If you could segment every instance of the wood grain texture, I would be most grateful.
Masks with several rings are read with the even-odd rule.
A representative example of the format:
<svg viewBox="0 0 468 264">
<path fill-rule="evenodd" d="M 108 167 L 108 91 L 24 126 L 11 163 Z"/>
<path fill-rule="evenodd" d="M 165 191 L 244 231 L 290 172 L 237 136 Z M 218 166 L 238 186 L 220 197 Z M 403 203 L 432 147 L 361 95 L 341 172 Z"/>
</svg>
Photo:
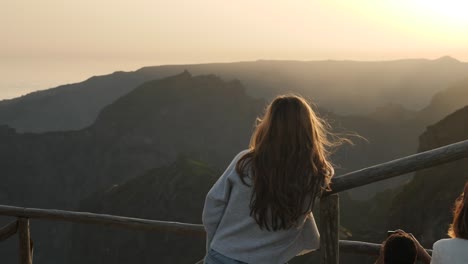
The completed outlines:
<svg viewBox="0 0 468 264">
<path fill-rule="evenodd" d="M 49 209 L 26 208 L 2 205 L 0 208 L 0 215 L 20 217 L 35 219 L 55 220 L 59 221 L 80 223 L 87 224 L 96 224 L 100 225 L 152 231 L 157 231 L 172 232 L 186 234 L 193 234 L 199 236 L 205 236 L 203 225 L 197 224 L 193 224 L 152 220 L 102 214 L 97 214 L 85 212 L 79 212 Z"/>
<path fill-rule="evenodd" d="M 340 224 L 339 213 L 339 198 L 337 194 L 333 194 L 326 197 L 322 197 L 320 201 L 320 245 L 321 264 L 339 264 L 339 228 Z"/>
<path fill-rule="evenodd" d="M 468 140 L 467 140 L 409 156 L 384 163 L 349 173 L 334 178 L 331 185 L 332 191 L 325 194 L 325 196 L 362 186 L 394 177 L 404 174 L 454 161 L 459 160 L 464 158 L 468 158 Z"/>
<path fill-rule="evenodd" d="M 101 215 L 86 213 L 75 212 L 65 217 L 72 217 L 76 214 L 81 216 L 77 219 L 61 219 L 64 211 L 58 210 L 32 209 L 8 206 L 0 206 L 0 215 L 19 216 L 33 215 L 37 219 L 45 219 L 70 222 L 107 225 L 109 215 Z M 140 226 L 140 222 L 136 225 L 132 224 L 128 225 L 126 222 L 121 224 L 116 224 L 116 226 L 132 229 L 142 229 L 152 231 L 169 231 L 183 227 L 175 232 L 186 233 L 185 230 L 190 228 L 190 233 L 194 233 L 200 235 L 205 235 L 203 226 L 198 225 L 170 222 L 166 222 L 142 219 L 129 218 L 133 220 L 144 220 L 144 227 Z M 381 244 L 370 243 L 358 241 L 339 240 L 339 250 L 342 252 L 378 256 Z M 326 200 L 336 195 L 331 196 L 323 199 L 325 203 L 321 207 L 320 215 L 322 223 L 327 223 L 329 229 L 335 226 L 338 231 L 339 220 L 329 214 L 340 209 L 333 204 L 338 205 L 338 200 L 334 201 Z M 322 236 L 321 241 L 321 249 L 329 247 L 322 244 L 326 242 L 325 229 L 321 223 L 321 230 Z M 92 220 L 83 220 L 84 215 L 89 216 L 105 216 L 104 221 L 94 219 Z M 14 228 L 18 221 L 14 221 L 0 230 L 17 230 Z M 338 236 L 338 233 L 329 231 L 327 237 L 333 238 Z M 326 216 L 328 211 L 329 218 L 337 220 L 325 222 L 322 216 Z M 25 220 L 23 217 L 23 230 L 27 230 L 25 227 Z M 28 214 L 31 209 L 35 213 Z M 30 250 L 32 253 L 32 245 L 30 242 Z M 123 217 L 115 216 L 116 219 L 119 219 Z M 320 249 L 315 252 L 321 252 L 324 251 Z M 62 216 L 56 216 L 59 212 Z M 426 250 L 431 254 L 432 250 Z M 170 226 L 169 230 L 164 227 Z M 155 224 L 155 228 L 150 226 Z M 115 219 L 111 221 L 119 221 Z M 29 228 L 29 220 L 27 225 Z M 323 209 L 325 212 L 321 213 Z M 330 207 L 330 202 L 332 207 Z"/>
<path fill-rule="evenodd" d="M 18 220 L 18 224 L 19 246 L 19 263 L 22 264 L 32 264 L 32 245 L 31 241 L 30 232 L 29 219 L 25 218 L 19 218 Z"/>
</svg>

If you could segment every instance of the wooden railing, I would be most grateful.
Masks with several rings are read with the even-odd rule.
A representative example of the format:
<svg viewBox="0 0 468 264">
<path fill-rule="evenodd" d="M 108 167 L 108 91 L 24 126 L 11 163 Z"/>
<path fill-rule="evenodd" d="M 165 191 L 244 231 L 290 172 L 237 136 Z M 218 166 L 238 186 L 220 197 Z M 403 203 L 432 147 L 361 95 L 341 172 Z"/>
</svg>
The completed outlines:
<svg viewBox="0 0 468 264">
<path fill-rule="evenodd" d="M 341 245 L 339 245 L 339 223 L 340 219 L 339 212 L 339 198 L 337 193 L 394 177 L 419 170 L 466 158 L 468 158 L 468 140 L 423 152 L 377 165 L 342 175 L 333 179 L 331 187 L 332 191 L 323 195 L 320 201 L 320 207 L 321 257 L 321 264 L 339 264 L 339 249 L 341 249 Z M 360 246 L 362 242 L 360 243 L 352 243 L 348 245 L 361 253 L 374 254 L 378 254 L 374 247 Z"/>
<path fill-rule="evenodd" d="M 320 248 L 321 264 L 338 264 L 339 258 L 339 252 L 350 252 L 369 255 L 379 255 L 380 244 L 376 244 L 358 241 L 339 240 L 339 198 L 337 193 L 418 170 L 439 165 L 468 157 L 468 140 L 460 142 L 385 163 L 349 173 L 333 179 L 332 184 L 332 191 L 323 195 L 320 201 L 320 222 L 321 244 Z M 0 242 L 18 233 L 19 237 L 20 264 L 31 264 L 33 257 L 33 245 L 30 235 L 29 219 L 38 219 L 110 226 L 151 231 L 173 232 L 201 236 L 205 235 L 203 225 L 161 221 L 92 213 L 48 209 L 26 208 L 0 205 L 0 215 L 14 217 L 18 219 L 0 229 Z"/>
</svg>

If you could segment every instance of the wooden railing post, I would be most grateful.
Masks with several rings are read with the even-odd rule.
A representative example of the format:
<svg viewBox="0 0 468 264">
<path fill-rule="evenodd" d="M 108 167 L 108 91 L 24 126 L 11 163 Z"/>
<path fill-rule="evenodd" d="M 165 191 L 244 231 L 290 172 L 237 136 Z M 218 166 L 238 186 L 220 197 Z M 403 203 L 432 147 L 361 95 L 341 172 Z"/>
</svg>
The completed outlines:
<svg viewBox="0 0 468 264">
<path fill-rule="evenodd" d="M 321 235 L 320 246 L 321 264 L 339 264 L 339 229 L 340 225 L 339 208 L 339 198 L 338 194 L 333 194 L 321 198 L 320 203 L 320 233 Z"/>
<path fill-rule="evenodd" d="M 18 218 L 18 224 L 19 246 L 19 263 L 22 264 L 32 264 L 32 245 L 31 241 L 30 232 L 29 219 L 25 218 Z"/>
</svg>

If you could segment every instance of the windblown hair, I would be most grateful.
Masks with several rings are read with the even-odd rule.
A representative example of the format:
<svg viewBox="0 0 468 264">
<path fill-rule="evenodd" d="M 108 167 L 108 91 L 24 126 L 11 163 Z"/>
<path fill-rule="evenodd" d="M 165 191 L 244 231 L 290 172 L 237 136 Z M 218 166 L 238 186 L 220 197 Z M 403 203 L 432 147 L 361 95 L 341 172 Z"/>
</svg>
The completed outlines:
<svg viewBox="0 0 468 264">
<path fill-rule="evenodd" d="M 466 183 L 464 189 L 463 193 L 457 198 L 454 205 L 453 214 L 453 221 L 448 231 L 448 235 L 453 238 L 457 238 L 468 239 L 468 183 Z"/>
<path fill-rule="evenodd" d="M 249 151 L 240 158 L 236 165 L 236 170 L 245 185 L 252 186 L 253 190 L 250 202 L 250 214 L 262 229 L 275 230 L 288 229 L 297 225 L 298 219 L 308 213 L 312 209 L 315 199 L 324 189 L 328 189 L 334 170 L 329 160 L 330 148 L 339 145 L 338 140 L 332 141 L 330 135 L 329 126 L 325 121 L 318 117 L 304 98 L 294 95 L 285 95 L 277 97 L 267 108 L 265 114 L 262 119 L 257 119 L 257 125 L 250 142 Z M 246 178 L 250 177 L 251 182 L 247 183 Z"/>
<path fill-rule="evenodd" d="M 411 236 L 406 233 L 401 232 L 393 234 L 387 238 L 382 248 L 383 252 L 384 264 L 412 264 L 416 263 L 417 255 L 417 248 L 415 243 Z"/>
</svg>

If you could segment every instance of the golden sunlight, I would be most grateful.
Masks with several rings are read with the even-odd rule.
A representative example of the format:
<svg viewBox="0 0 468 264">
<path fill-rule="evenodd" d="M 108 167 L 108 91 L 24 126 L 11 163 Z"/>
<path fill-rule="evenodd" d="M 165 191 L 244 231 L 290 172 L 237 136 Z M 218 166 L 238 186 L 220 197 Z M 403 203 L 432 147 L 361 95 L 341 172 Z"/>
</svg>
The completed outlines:
<svg viewBox="0 0 468 264">
<path fill-rule="evenodd" d="M 331 1 L 334 8 L 344 9 L 350 14 L 359 18 L 373 21 L 377 27 L 381 26 L 389 30 L 404 32 L 413 37 L 421 37 L 439 43 L 451 44 L 455 43 L 464 45 L 468 44 L 468 15 L 466 15 L 468 10 L 468 1 L 458 0 L 401 0 L 383 1 L 358 0 L 345 3 L 342 1 Z"/>
<path fill-rule="evenodd" d="M 466 26 L 468 22 L 468 18 L 467 14 L 468 8 L 468 2 L 459 0 L 431 1 L 416 0 L 412 1 L 405 1 L 412 5 L 415 11 L 420 10 L 422 14 L 426 14 L 429 19 L 435 20 L 443 23 L 455 25 Z"/>
<path fill-rule="evenodd" d="M 468 28 L 468 18 L 467 14 L 468 8 L 468 2 L 460 0 L 450 0 L 440 1 L 434 0 L 430 1 L 418 0 L 412 1 L 405 1 L 402 3 L 408 6 L 413 11 L 414 15 L 418 17 L 429 25 L 433 26 L 436 32 L 446 32 L 452 34 L 463 34 L 459 37 L 466 37 Z"/>
</svg>

